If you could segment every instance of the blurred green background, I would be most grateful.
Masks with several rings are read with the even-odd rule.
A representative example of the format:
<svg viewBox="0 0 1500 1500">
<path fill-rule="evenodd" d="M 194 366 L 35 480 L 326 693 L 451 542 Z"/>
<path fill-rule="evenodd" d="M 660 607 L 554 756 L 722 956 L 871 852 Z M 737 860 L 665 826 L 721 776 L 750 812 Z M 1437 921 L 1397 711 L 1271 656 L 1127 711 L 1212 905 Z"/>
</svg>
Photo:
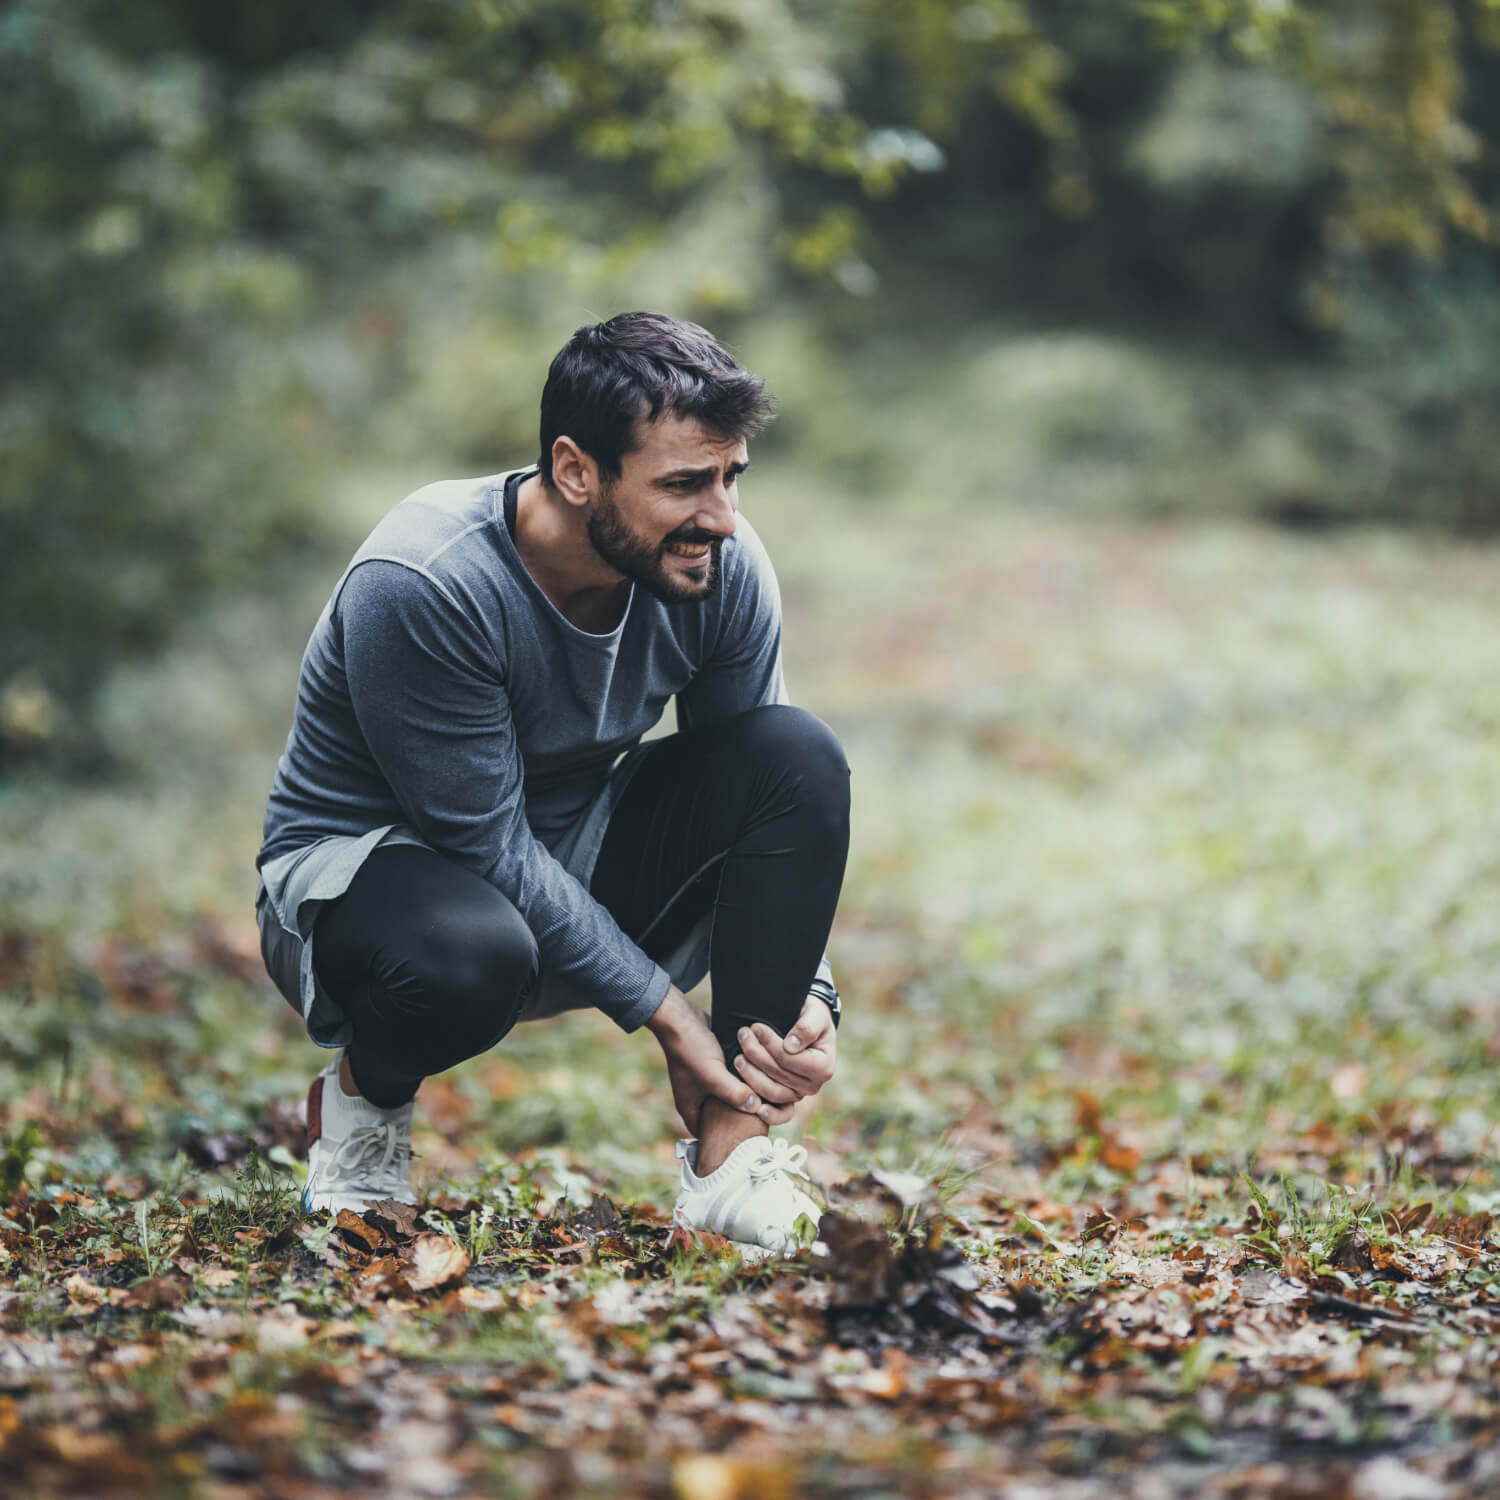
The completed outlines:
<svg viewBox="0 0 1500 1500">
<path fill-rule="evenodd" d="M 1241 538 L 1375 527 L 1423 547 L 1500 524 L 1499 4 L 1402 0 L 838 0 L 449 0 L 421 5 L 344 0 L 207 8 L 178 0 L 19 0 L 0 15 L 4 305 L 0 360 L 0 809 L 8 829 L 0 898 L 29 921 L 120 909 L 81 898 L 112 878 L 137 904 L 158 887 L 184 906 L 244 886 L 265 787 L 288 718 L 297 654 L 344 557 L 374 519 L 419 481 L 529 461 L 547 360 L 575 325 L 638 305 L 704 320 L 770 381 L 782 414 L 758 445 L 746 506 L 774 540 L 795 628 L 808 630 L 839 569 L 868 585 L 816 665 L 788 656 L 822 709 L 848 697 L 885 599 L 949 586 L 943 567 L 911 568 L 912 548 L 946 536 L 967 565 L 987 538 L 1069 537 L 1093 568 L 1089 527 L 1242 528 Z"/>
</svg>

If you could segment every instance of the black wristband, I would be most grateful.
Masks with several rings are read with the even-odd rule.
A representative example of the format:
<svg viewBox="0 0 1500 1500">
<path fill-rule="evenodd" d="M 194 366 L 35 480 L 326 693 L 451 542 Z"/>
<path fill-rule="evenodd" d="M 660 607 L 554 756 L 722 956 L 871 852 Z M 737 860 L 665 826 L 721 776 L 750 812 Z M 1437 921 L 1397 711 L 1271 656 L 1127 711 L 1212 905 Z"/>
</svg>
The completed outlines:
<svg viewBox="0 0 1500 1500">
<path fill-rule="evenodd" d="M 829 1007 L 836 1030 L 840 1024 L 842 1012 L 841 1001 L 839 993 L 832 983 L 817 976 L 809 984 L 809 994 L 818 997 Z"/>
</svg>

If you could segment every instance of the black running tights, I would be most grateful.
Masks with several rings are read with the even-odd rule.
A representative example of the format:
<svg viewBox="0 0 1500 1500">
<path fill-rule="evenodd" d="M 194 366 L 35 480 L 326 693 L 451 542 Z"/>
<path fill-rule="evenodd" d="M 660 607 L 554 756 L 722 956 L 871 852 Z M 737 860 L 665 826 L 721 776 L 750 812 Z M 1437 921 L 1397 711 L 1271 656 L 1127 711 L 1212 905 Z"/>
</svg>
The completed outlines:
<svg viewBox="0 0 1500 1500">
<path fill-rule="evenodd" d="M 789 706 L 770 706 L 653 742 L 614 810 L 594 869 L 591 892 L 647 954 L 661 961 L 710 913 L 714 1032 L 732 1064 L 739 1026 L 761 1020 L 783 1034 L 799 1016 L 829 933 L 843 878 L 849 835 L 849 771 L 836 736 L 813 715 Z M 360 1092 L 378 1106 L 392 1108 L 413 1098 L 421 1079 L 490 1048 L 511 1029 L 540 979 L 537 946 L 521 915 L 497 889 L 440 853 L 411 844 L 376 848 L 349 885 L 317 918 L 314 959 L 319 980 L 352 1022 L 350 1065 Z"/>
</svg>

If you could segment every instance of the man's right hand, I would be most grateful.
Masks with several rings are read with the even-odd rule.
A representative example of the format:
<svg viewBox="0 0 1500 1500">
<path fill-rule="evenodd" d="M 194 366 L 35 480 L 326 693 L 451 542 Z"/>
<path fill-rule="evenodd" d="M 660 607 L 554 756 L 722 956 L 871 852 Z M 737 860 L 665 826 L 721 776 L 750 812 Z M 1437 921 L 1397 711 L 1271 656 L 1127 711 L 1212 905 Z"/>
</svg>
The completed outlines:
<svg viewBox="0 0 1500 1500">
<path fill-rule="evenodd" d="M 784 1124 L 793 1117 L 792 1107 L 769 1105 L 726 1066 L 721 1046 L 711 1030 L 707 1017 L 673 985 L 651 1019 L 644 1024 L 656 1037 L 665 1055 L 674 1102 L 689 1132 L 697 1136 L 704 1099 L 715 1097 L 734 1109 L 757 1117 L 769 1125 Z"/>
</svg>

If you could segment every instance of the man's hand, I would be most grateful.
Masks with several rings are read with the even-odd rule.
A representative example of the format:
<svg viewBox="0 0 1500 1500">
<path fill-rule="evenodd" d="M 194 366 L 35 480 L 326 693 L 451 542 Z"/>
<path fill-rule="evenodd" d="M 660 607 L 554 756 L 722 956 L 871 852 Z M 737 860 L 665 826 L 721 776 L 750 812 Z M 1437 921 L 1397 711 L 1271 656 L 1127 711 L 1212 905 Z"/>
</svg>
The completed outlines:
<svg viewBox="0 0 1500 1500">
<path fill-rule="evenodd" d="M 738 1035 L 742 1051 L 735 1064 L 741 1078 L 772 1104 L 788 1105 L 817 1093 L 835 1073 L 837 1032 L 828 1005 L 816 995 L 808 995 L 799 1020 L 784 1039 L 764 1022 L 741 1028 Z"/>
<path fill-rule="evenodd" d="M 645 1023 L 658 1040 L 665 1055 L 674 1102 L 689 1133 L 697 1136 L 704 1099 L 713 1096 L 738 1111 L 757 1116 L 768 1125 L 784 1124 L 792 1118 L 792 1111 L 759 1097 L 746 1082 L 736 1078 L 725 1064 L 723 1051 L 706 1018 L 674 985 L 653 1017 Z"/>
</svg>

